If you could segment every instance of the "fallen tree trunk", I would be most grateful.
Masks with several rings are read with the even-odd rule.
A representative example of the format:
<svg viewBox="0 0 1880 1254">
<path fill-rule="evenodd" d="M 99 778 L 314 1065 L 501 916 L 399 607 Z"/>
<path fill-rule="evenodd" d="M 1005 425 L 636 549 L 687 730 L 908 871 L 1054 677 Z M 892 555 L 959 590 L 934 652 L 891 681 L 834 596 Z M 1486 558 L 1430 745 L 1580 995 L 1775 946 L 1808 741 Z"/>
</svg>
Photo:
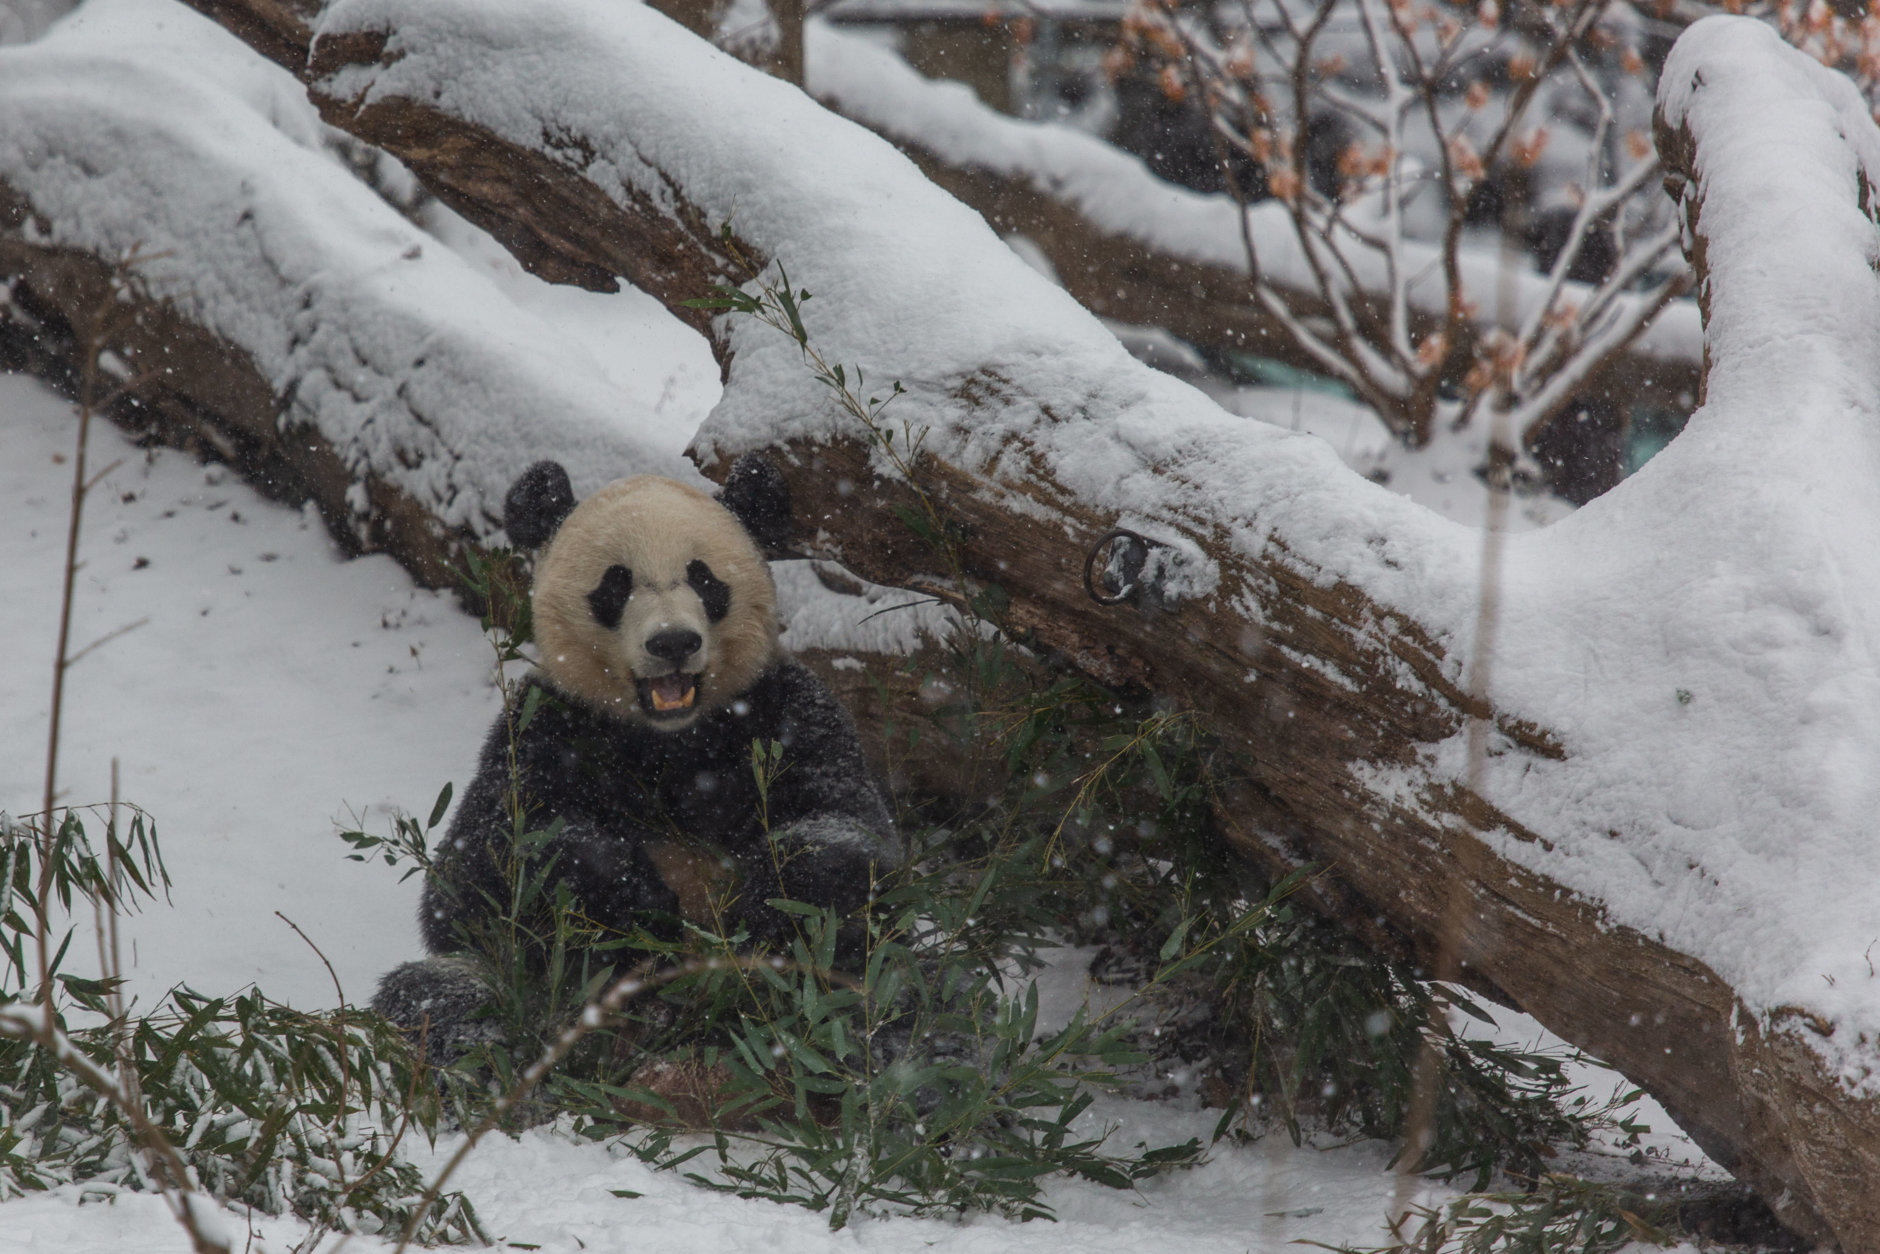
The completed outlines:
<svg viewBox="0 0 1880 1254">
<path fill-rule="evenodd" d="M 294 505 L 311 500 L 345 552 L 391 551 L 427 587 L 452 584 L 451 564 L 461 558 L 461 541 L 424 505 L 371 469 L 349 467 L 344 453 L 318 432 L 278 421 L 286 403 L 248 354 L 166 303 L 142 297 L 119 264 L 87 249 L 50 246 L 22 238 L 35 218 L 28 204 L 0 184 L 0 369 L 21 370 L 49 379 L 76 400 L 85 360 L 95 348 L 125 363 L 107 383 L 106 411 L 116 422 L 143 437 L 229 462 L 268 496 Z M 96 345 L 90 344 L 93 320 L 103 311 L 115 312 Z"/>
<path fill-rule="evenodd" d="M 919 76 L 903 67 L 897 92 L 870 91 L 880 71 L 858 77 L 842 71 L 861 41 L 813 21 L 804 40 L 809 47 L 808 90 L 826 105 L 891 141 L 939 186 L 980 213 L 1002 235 L 1021 235 L 1039 248 L 1063 287 L 1094 314 L 1121 322 L 1160 327 L 1202 348 L 1247 350 L 1314 373 L 1323 366 L 1293 343 L 1278 322 L 1251 299 L 1230 203 L 1161 183 L 1134 159 L 1079 133 L 1017 121 L 961 97 L 952 84 L 909 84 Z M 1584 390 L 1676 413 L 1689 413 L 1698 396 L 1701 348 L 1691 308 L 1682 303 L 1667 311 L 1642 339 L 1615 354 Z M 243 35 L 257 50 L 299 72 L 305 68 L 284 32 L 318 8 L 297 0 L 254 5 L 203 0 L 196 7 Z M 605 288 L 612 282 L 605 270 L 567 269 L 530 239 L 517 238 L 512 246 L 546 278 Z M 453 190 L 461 171 L 433 190 L 498 236 L 515 215 L 493 217 Z M 676 7 L 669 15 L 702 35 L 700 14 Z M 1302 286 L 1292 300 L 1306 314 L 1325 312 Z M 1185 250 L 1169 247 L 1170 235 L 1189 239 Z M 1539 287 L 1539 276 L 1521 276 L 1521 283 Z M 863 46 L 873 58 L 891 55 Z M 899 97 L 885 108 L 883 94 Z"/>
<path fill-rule="evenodd" d="M 46 45 L 8 50 L 0 135 L 0 276 L 6 277 L 13 357 L 24 364 L 72 358 L 96 313 L 119 305 L 105 349 L 136 386 L 117 408 L 123 418 L 179 442 L 207 445 L 284 498 L 317 500 L 334 534 L 351 551 L 390 549 L 431 587 L 452 581 L 448 568 L 462 544 L 496 532 L 514 461 L 533 452 L 566 460 L 586 488 L 628 472 L 697 476 L 680 454 L 686 431 L 655 442 L 652 416 L 631 412 L 617 391 L 598 385 L 554 327 L 503 297 L 493 284 L 344 170 L 305 99 L 286 82 L 256 83 L 250 70 L 212 57 L 203 67 L 174 65 L 198 49 L 165 47 L 161 15 L 148 16 L 150 49 Z M 86 59 L 116 53 L 108 73 Z"/>
<path fill-rule="evenodd" d="M 1758 358 L 1758 377 L 1779 377 L 1814 438 L 1771 446 L 1744 394 L 1712 375 L 1710 407 L 1653 468 L 1565 524 L 1498 549 L 1350 475 L 1322 445 L 1221 414 L 1196 393 L 1139 367 L 1069 299 L 1022 270 L 993 234 L 878 143 L 636 6 L 517 3 L 468 11 L 418 0 L 345 0 L 322 14 L 229 4 L 223 18 L 305 79 L 326 121 L 395 152 L 544 272 L 589 281 L 619 273 L 682 309 L 729 252 L 784 262 L 816 296 L 806 315 L 817 347 L 908 387 L 887 422 L 912 458 L 910 482 L 884 442 L 836 409 L 791 341 L 749 321 L 713 325 L 727 393 L 694 447 L 708 468 L 756 446 L 783 454 L 806 541 L 878 581 L 946 589 L 953 573 L 890 512 L 929 499 L 959 537 L 960 575 L 1005 590 L 1008 629 L 1108 683 L 1141 685 L 1193 706 L 1238 757 L 1244 774 L 1222 799 L 1239 847 L 1273 866 L 1330 865 L 1323 905 L 1512 1001 L 1654 1092 L 1707 1151 L 1750 1183 L 1796 1229 L 1854 1250 L 1880 1250 L 1880 1204 L 1866 1185 L 1880 1165 L 1880 1112 L 1864 1088 L 1880 1018 L 1851 931 L 1865 926 L 1873 788 L 1827 772 L 1830 758 L 1870 762 L 1880 737 L 1830 686 L 1870 672 L 1855 624 L 1880 596 L 1880 573 L 1861 545 L 1873 511 L 1858 495 L 1785 491 L 1811 474 L 1838 485 L 1879 386 L 1833 410 L 1820 372 Z M 1705 39 L 1675 70 L 1719 75 L 1713 95 L 1799 126 L 1758 84 L 1778 83 L 1806 105 L 1820 84 L 1770 50 Z M 1089 555 L 1119 524 L 1146 538 L 1154 578 L 1134 603 L 1098 604 L 1084 587 Z M 1742 167 L 1708 168 L 1703 126 L 1672 119 L 1666 145 L 1695 205 Z M 1842 240 L 1863 196 L 1850 173 L 1812 200 L 1772 204 Z M 1838 279 L 1810 269 L 1801 287 L 1851 284 L 1872 305 L 1872 275 L 1860 264 Z M 535 45 L 559 74 L 517 79 L 506 62 Z M 1711 265 L 1705 295 L 1716 332 L 1731 290 Z M 1805 348 L 1818 325 L 1797 314 L 1778 349 Z M 1750 251 L 1782 236 L 1760 223 L 1727 245 Z M 1847 114 L 1837 124 L 1863 137 L 1872 125 Z"/>
</svg>

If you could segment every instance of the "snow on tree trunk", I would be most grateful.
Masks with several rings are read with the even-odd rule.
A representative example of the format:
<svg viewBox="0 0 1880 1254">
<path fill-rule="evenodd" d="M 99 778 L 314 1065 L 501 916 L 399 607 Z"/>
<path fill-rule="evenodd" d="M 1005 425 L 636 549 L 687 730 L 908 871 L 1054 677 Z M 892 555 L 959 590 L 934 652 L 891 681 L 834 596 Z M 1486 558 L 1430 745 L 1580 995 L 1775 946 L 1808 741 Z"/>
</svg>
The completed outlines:
<svg viewBox="0 0 1880 1254">
<path fill-rule="evenodd" d="M 431 585 L 450 581 L 447 565 L 459 544 L 499 532 L 502 497 L 518 463 L 544 455 L 565 461 L 584 492 L 626 472 L 698 476 L 679 454 L 685 432 L 657 440 L 651 415 L 623 412 L 622 398 L 583 370 L 549 326 L 502 297 L 493 282 L 405 218 L 345 168 L 328 131 L 292 81 L 256 63 L 251 51 L 184 12 L 124 0 L 93 5 L 40 44 L 0 50 L 0 275 L 18 357 L 71 358 L 72 337 L 120 298 L 136 311 L 109 345 L 117 378 L 138 378 L 120 413 L 211 446 L 283 497 L 316 499 L 333 530 L 354 550 L 392 548 Z M 123 294 L 112 295 L 113 269 L 130 257 Z"/>
<path fill-rule="evenodd" d="M 1750 1108 L 1791 1141 L 1814 1203 L 1847 1249 L 1880 1248 L 1880 1075 L 1880 981 L 1872 957 L 1880 932 L 1872 907 L 1858 904 L 1874 868 L 1880 783 L 1880 680 L 1871 628 L 1880 618 L 1880 525 L 1873 487 L 1880 474 L 1880 210 L 1880 131 L 1861 92 L 1751 19 L 1708 17 L 1683 34 L 1660 79 L 1657 142 L 1686 223 L 1707 333 L 1704 403 L 1675 456 L 1639 495 L 1644 509 L 1675 510 L 1701 489 L 1704 509 L 1659 532 L 1671 552 L 1686 548 L 1685 621 L 1711 629 L 1684 665 L 1712 671 L 1722 712 L 1696 731 L 1714 761 L 1707 773 L 1689 750 L 1673 755 L 1683 776 L 1663 817 L 1690 834 L 1678 843 L 1688 871 L 1660 863 L 1691 892 L 1677 908 L 1705 917 L 1713 951 L 1738 950 L 1725 964 L 1743 1000 L 1733 1026 L 1750 1049 L 1733 1066 Z M 1736 922 L 1697 902 L 1752 872 L 1763 877 L 1756 897 L 1740 901 Z M 1700 545 L 1706 527 L 1728 527 Z"/>
<path fill-rule="evenodd" d="M 1069 296 L 1023 267 L 980 218 L 937 190 L 886 144 L 644 9 L 603 0 L 342 0 L 316 15 L 257 0 L 212 0 L 225 22 L 303 78 L 325 121 L 386 148 L 544 273 L 597 285 L 625 276 L 677 308 L 727 269 L 722 224 L 747 257 L 788 266 L 815 347 L 870 378 L 864 395 L 907 386 L 886 414 L 896 439 L 919 441 L 914 477 L 957 529 L 965 575 L 1004 590 L 1009 629 L 1109 682 L 1141 684 L 1201 712 L 1244 770 L 1219 803 L 1237 847 L 1272 866 L 1328 865 L 1319 903 L 1368 933 L 1512 1001 L 1653 1091 L 1696 1139 L 1801 1232 L 1880 1251 L 1880 1116 L 1871 1075 L 1880 1016 L 1870 884 L 1880 878 L 1879 681 L 1865 625 L 1880 619 L 1874 467 L 1876 294 L 1866 157 L 1880 141 L 1849 88 L 1751 23 L 1704 22 L 1687 34 L 1663 80 L 1666 166 L 1682 171 L 1709 319 L 1709 404 L 1646 470 L 1552 529 L 1489 543 L 1348 472 L 1322 443 L 1224 414 L 1198 393 L 1138 364 Z M 945 588 L 948 572 L 888 507 L 913 499 L 880 443 L 842 413 L 785 336 L 745 318 L 712 326 L 727 389 L 692 449 L 709 470 L 748 448 L 769 448 L 787 464 L 803 540 L 881 582 Z M 1147 537 L 1154 595 L 1102 606 L 1084 588 L 1088 555 L 1117 526 Z M 111 189 L 75 187 L 31 229 L 100 253 L 128 246 L 95 224 Z M 462 457 L 497 481 L 538 453 L 486 417 L 438 438 L 496 441 Z M 52 113 L 12 122 L 10 134 L 43 133 L 0 154 L 0 179 L 24 193 L 21 154 L 85 142 Z M 170 306 L 218 332 L 214 256 L 169 295 Z M 496 394 L 488 413 L 543 401 Z"/>
</svg>

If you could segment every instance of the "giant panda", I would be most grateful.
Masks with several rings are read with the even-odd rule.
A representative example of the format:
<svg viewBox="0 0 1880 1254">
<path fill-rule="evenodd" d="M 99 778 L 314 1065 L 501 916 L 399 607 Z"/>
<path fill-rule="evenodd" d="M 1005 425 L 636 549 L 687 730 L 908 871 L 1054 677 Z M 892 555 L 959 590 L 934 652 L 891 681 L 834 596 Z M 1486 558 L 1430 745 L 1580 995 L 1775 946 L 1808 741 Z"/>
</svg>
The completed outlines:
<svg viewBox="0 0 1880 1254">
<path fill-rule="evenodd" d="M 744 928 L 757 941 L 784 934 L 789 919 L 767 903 L 780 896 L 849 913 L 863 904 L 875 879 L 898 867 L 903 851 L 848 717 L 825 686 L 780 648 L 774 586 L 758 540 L 775 547 L 788 531 L 788 490 L 774 465 L 750 456 L 738 461 L 718 499 L 675 480 L 643 476 L 613 482 L 577 505 L 563 467 L 539 462 L 518 479 L 505 500 L 505 528 L 519 547 L 539 549 L 531 600 L 538 661 L 517 702 L 497 721 L 425 879 L 419 922 L 430 960 L 405 964 L 384 977 L 373 1006 L 410 1029 L 428 1018 L 432 1056 L 447 1058 L 490 1029 L 475 1013 L 485 996 L 466 948 L 508 897 L 516 860 L 512 795 L 526 807 L 525 830 L 557 833 L 525 856 L 527 871 L 546 867 L 587 921 L 606 933 L 676 934 L 683 919 L 727 935 Z M 782 746 L 762 796 L 753 767 L 753 743 Z"/>
</svg>

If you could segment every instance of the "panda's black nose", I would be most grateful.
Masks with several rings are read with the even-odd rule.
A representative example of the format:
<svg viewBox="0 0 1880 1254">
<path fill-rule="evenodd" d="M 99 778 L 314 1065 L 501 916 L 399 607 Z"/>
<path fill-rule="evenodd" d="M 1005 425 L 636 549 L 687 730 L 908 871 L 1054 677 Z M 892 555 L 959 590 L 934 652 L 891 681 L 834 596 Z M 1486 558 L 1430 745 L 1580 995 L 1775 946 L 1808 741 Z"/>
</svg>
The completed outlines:
<svg viewBox="0 0 1880 1254">
<path fill-rule="evenodd" d="M 657 633 L 645 641 L 644 647 L 649 654 L 675 664 L 680 663 L 698 651 L 702 643 L 702 639 L 698 632 L 683 628 L 670 628 Z"/>
</svg>

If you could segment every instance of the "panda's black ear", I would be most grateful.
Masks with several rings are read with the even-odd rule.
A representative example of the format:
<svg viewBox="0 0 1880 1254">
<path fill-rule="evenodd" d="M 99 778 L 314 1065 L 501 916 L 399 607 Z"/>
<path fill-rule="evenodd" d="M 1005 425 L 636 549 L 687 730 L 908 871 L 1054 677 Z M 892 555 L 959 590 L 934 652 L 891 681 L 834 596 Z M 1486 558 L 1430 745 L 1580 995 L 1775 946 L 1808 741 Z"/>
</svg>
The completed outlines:
<svg viewBox="0 0 1880 1254">
<path fill-rule="evenodd" d="M 734 463 L 718 495 L 719 502 L 736 517 L 767 556 L 777 556 L 788 552 L 792 530 L 791 503 L 789 487 L 781 471 L 773 462 L 757 453 L 746 453 Z"/>
<path fill-rule="evenodd" d="M 576 504 L 568 474 L 561 464 L 545 459 L 529 467 L 513 484 L 506 495 L 504 506 L 504 527 L 511 541 L 522 548 L 539 549 L 549 541 Z"/>
</svg>

